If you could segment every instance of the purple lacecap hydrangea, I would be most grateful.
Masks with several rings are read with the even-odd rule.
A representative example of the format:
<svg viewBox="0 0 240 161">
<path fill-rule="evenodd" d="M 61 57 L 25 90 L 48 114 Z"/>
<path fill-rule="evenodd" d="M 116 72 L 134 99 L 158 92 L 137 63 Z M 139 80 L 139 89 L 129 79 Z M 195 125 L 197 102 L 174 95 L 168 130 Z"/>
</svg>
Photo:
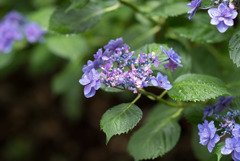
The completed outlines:
<svg viewBox="0 0 240 161">
<path fill-rule="evenodd" d="M 188 14 L 190 14 L 189 18 L 188 16 L 189 20 L 191 19 L 192 19 L 192 18 L 196 12 L 200 5 L 202 1 L 203 0 L 193 0 L 193 1 L 187 4 L 187 7 L 193 8 L 189 11 L 188 10 Z"/>
<path fill-rule="evenodd" d="M 38 40 L 39 42 L 43 41 L 43 36 L 45 33 L 45 31 L 43 31 L 42 27 L 37 24 L 38 23 L 32 22 L 30 23 L 29 23 L 25 25 L 24 26 L 24 34 L 25 34 L 28 41 L 28 42 L 33 43 L 37 42 Z"/>
<path fill-rule="evenodd" d="M 233 19 L 235 19 L 236 18 L 238 14 L 237 11 L 234 10 L 228 7 L 227 4 L 223 3 L 222 3 L 217 7 L 219 8 L 212 8 L 208 10 L 209 16 L 212 18 L 210 22 L 212 25 L 216 25 L 219 32 L 224 33 L 229 27 L 234 25 L 234 23 Z"/>
<path fill-rule="evenodd" d="M 215 145 L 220 139 L 219 135 L 217 134 L 216 133 L 217 130 L 214 124 L 214 121 L 211 121 L 209 124 L 207 120 L 205 120 L 203 124 L 198 124 L 199 133 L 198 134 L 200 137 L 200 144 L 205 145 L 209 144 L 208 145 L 208 148 L 209 152 L 213 152 L 212 151 L 215 146 Z"/>
<path fill-rule="evenodd" d="M 87 65 L 84 65 L 82 70 L 84 73 L 80 80 L 80 84 L 88 86 L 84 88 L 84 93 L 86 97 L 92 97 L 95 93 L 96 90 L 100 88 L 100 82 L 104 85 L 109 88 L 114 88 L 133 91 L 133 93 L 137 93 L 139 88 L 143 88 L 152 85 L 161 87 L 168 90 L 173 87 L 167 79 L 167 76 L 164 76 L 160 73 L 157 74 L 157 77 L 153 76 L 152 66 L 158 67 L 161 62 L 168 61 L 173 62 L 178 65 L 181 66 L 179 63 L 181 62 L 177 54 L 172 53 L 173 50 L 168 53 L 166 50 L 166 54 L 170 57 L 168 59 L 160 62 L 158 60 L 158 56 L 155 56 L 155 54 L 145 53 L 134 54 L 134 51 L 129 51 L 129 46 L 123 43 L 123 38 L 117 38 L 119 39 L 109 41 L 109 43 L 103 49 L 99 49 L 95 55 L 94 53 L 94 60 L 88 60 Z M 92 76 L 95 74 L 90 74 L 90 72 L 97 74 L 97 79 Z"/>
<path fill-rule="evenodd" d="M 157 75 L 156 79 L 155 77 L 151 79 L 151 82 L 153 86 L 158 86 L 167 90 L 169 90 L 173 87 L 172 86 L 168 80 L 168 77 L 167 76 L 163 76 L 159 71 L 157 74 Z"/>
<path fill-rule="evenodd" d="M 181 63 L 180 65 L 181 61 L 180 59 L 183 57 L 178 56 L 178 55 L 171 47 L 169 51 L 167 51 L 161 46 L 160 45 L 161 50 L 169 57 L 168 61 L 169 59 L 169 63 L 165 64 L 164 67 L 167 68 L 171 68 L 171 72 L 173 72 L 176 68 L 177 70 L 177 66 L 178 66 L 182 67 Z"/>
<path fill-rule="evenodd" d="M 23 39 L 24 35 L 26 36 L 27 40 L 31 43 L 38 41 L 40 41 L 43 39 L 43 35 L 45 32 L 41 29 L 42 28 L 35 23 L 32 23 L 26 24 L 26 20 L 21 14 L 16 11 L 11 11 L 6 15 L 0 23 L 0 36 L 1 34 L 0 41 L 0 52 L 8 53 L 10 52 L 15 41 L 18 41 Z"/>
<path fill-rule="evenodd" d="M 228 155 L 232 153 L 232 159 L 235 161 L 240 161 L 240 138 L 238 137 L 234 137 L 232 138 L 226 138 L 224 147 L 221 149 L 221 153 L 224 155 Z"/>
<path fill-rule="evenodd" d="M 96 92 L 96 90 L 98 90 L 101 86 L 100 75 L 101 75 L 98 71 L 93 68 L 92 70 L 91 68 L 91 71 L 84 73 L 81 79 L 79 80 L 80 84 L 85 85 L 84 89 L 84 93 L 85 97 L 89 98 L 90 97 L 94 96 Z"/>
</svg>

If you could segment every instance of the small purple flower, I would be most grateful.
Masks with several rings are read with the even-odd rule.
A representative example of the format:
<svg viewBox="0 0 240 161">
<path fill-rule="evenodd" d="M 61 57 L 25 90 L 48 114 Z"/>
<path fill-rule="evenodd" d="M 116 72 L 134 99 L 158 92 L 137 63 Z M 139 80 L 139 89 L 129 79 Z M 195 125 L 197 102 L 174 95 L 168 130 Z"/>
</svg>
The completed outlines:
<svg viewBox="0 0 240 161">
<path fill-rule="evenodd" d="M 182 67 L 181 63 L 180 65 L 181 61 L 180 59 L 183 57 L 178 56 L 178 55 L 171 47 L 169 51 L 167 51 L 161 46 L 160 45 L 161 50 L 169 57 L 168 61 L 169 59 L 169 63 L 165 64 L 164 67 L 167 68 L 171 68 L 171 72 L 173 72 L 176 68 L 177 70 L 177 66 L 181 66 Z"/>
<path fill-rule="evenodd" d="M 212 151 L 215 145 L 220 139 L 219 135 L 217 134 L 216 133 L 217 129 L 215 128 L 214 121 L 211 121 L 209 124 L 207 120 L 205 120 L 203 124 L 198 124 L 199 133 L 198 134 L 200 137 L 200 144 L 205 145 L 209 144 L 208 145 L 208 148 L 209 152 L 213 152 Z"/>
<path fill-rule="evenodd" d="M 2 21 L 4 22 L 0 23 L 0 52 L 9 53 L 11 51 L 13 43 L 15 42 L 13 41 L 21 40 L 23 38 L 22 34 L 19 29 L 18 25 L 13 24 L 9 21 Z"/>
<path fill-rule="evenodd" d="M 234 24 L 233 18 L 234 19 L 236 18 L 238 14 L 237 11 L 234 10 L 228 7 L 227 4 L 223 3 L 222 3 L 217 7 L 219 8 L 213 8 L 208 10 L 209 16 L 212 18 L 210 23 L 213 25 L 217 25 L 217 28 L 219 32 L 223 33 L 227 30 L 229 26 L 233 26 Z"/>
<path fill-rule="evenodd" d="M 213 108 L 214 108 L 214 112 L 216 113 L 220 113 L 222 111 L 226 108 L 227 108 L 230 103 L 232 102 L 233 98 L 232 96 L 228 96 L 228 97 L 221 96 L 220 98 L 219 96 L 219 99 L 216 103 Z"/>
<path fill-rule="evenodd" d="M 192 8 L 189 12 L 188 10 L 188 14 L 192 14 L 188 17 L 190 21 L 191 18 L 192 20 L 192 18 L 196 12 L 200 5 L 202 1 L 203 0 L 194 0 L 186 5 L 188 6 L 186 7 L 191 7 Z"/>
<path fill-rule="evenodd" d="M 203 109 L 204 115 L 202 119 L 203 120 L 205 120 L 207 116 L 211 116 L 212 115 L 214 111 L 212 107 L 209 105 L 205 106 L 205 107 L 204 111 Z"/>
<path fill-rule="evenodd" d="M 25 25 L 24 26 L 24 33 L 26 36 L 28 42 L 33 43 L 37 42 L 37 41 L 41 42 L 43 39 L 43 35 L 45 34 L 45 30 L 44 32 L 43 30 L 37 23 L 33 22 L 30 23 Z"/>
<path fill-rule="evenodd" d="M 88 60 L 87 65 L 84 65 L 82 70 L 84 73 L 89 72 L 94 68 L 94 64 L 92 60 Z"/>
<path fill-rule="evenodd" d="M 25 23 L 25 19 L 21 14 L 16 11 L 12 11 L 10 12 L 4 17 L 4 21 L 9 21 L 13 24 L 21 25 L 21 24 Z"/>
<path fill-rule="evenodd" d="M 85 85 L 84 89 L 84 93 L 85 97 L 89 98 L 95 95 L 97 89 L 98 90 L 101 86 L 100 75 L 101 75 L 98 71 L 93 68 L 90 72 L 84 73 L 82 77 L 79 81 L 80 84 Z"/>
<path fill-rule="evenodd" d="M 115 40 L 110 40 L 108 44 L 104 46 L 104 48 L 106 51 L 105 50 L 104 55 L 109 56 L 113 55 L 113 53 L 114 53 L 116 49 L 124 47 L 127 51 L 129 48 L 126 44 L 123 44 L 123 40 L 122 38 L 118 38 Z"/>
<path fill-rule="evenodd" d="M 235 122 L 234 127 L 232 131 L 232 135 L 235 137 L 240 137 L 240 125 L 236 123 Z"/>
<path fill-rule="evenodd" d="M 226 138 L 225 142 L 225 146 L 221 149 L 221 153 L 224 155 L 230 155 L 228 154 L 232 153 L 232 159 L 235 161 L 239 161 L 240 159 L 240 138 L 238 137 L 235 137 L 231 138 Z"/>
<path fill-rule="evenodd" d="M 167 76 L 163 76 L 159 71 L 157 74 L 157 75 L 156 79 L 155 77 L 151 79 L 151 82 L 153 86 L 158 86 L 167 90 L 169 90 L 173 87 L 172 86 L 168 80 L 167 81 Z"/>
</svg>

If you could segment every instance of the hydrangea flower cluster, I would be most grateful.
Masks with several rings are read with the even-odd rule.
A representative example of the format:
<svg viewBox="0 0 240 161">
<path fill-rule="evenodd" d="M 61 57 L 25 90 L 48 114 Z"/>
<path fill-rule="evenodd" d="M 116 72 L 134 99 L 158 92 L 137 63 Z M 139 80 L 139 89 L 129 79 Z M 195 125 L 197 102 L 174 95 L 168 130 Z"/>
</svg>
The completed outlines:
<svg viewBox="0 0 240 161">
<path fill-rule="evenodd" d="M 204 115 L 203 119 L 206 119 L 207 116 L 212 116 L 210 115 L 215 114 L 216 120 L 220 120 L 219 129 L 215 128 L 214 121 L 209 122 L 206 120 L 204 120 L 204 123 L 198 125 L 199 132 L 198 134 L 200 137 L 200 144 L 204 145 L 208 145 L 208 148 L 209 152 L 213 152 L 212 151 L 215 146 L 223 136 L 227 137 L 225 140 L 225 145 L 222 147 L 221 152 L 223 155 L 227 155 L 231 154 L 233 160 L 236 161 L 240 161 L 240 124 L 236 123 L 236 119 L 239 118 L 240 114 L 240 110 L 234 110 L 229 107 L 229 105 L 232 101 L 233 99 L 232 95 L 227 97 L 220 97 L 218 101 L 212 106 L 206 106 L 204 110 Z M 224 109 L 228 109 L 228 111 L 225 115 L 217 114 L 223 111 Z M 220 136 L 216 133 L 219 132 Z"/>
<path fill-rule="evenodd" d="M 27 23 L 26 19 L 19 13 L 15 11 L 11 11 L 6 15 L 0 23 L 0 36 L 1 34 L 0 41 L 0 52 L 7 53 L 9 53 L 10 52 L 15 41 L 17 41 L 21 40 L 26 36 L 27 41 L 31 43 L 37 42 L 42 40 L 45 33 L 41 27 L 39 25 L 34 22 Z"/>
<path fill-rule="evenodd" d="M 180 61 L 181 57 L 177 55 L 173 49 L 167 51 L 161 46 L 162 51 L 168 56 L 168 59 L 161 61 L 158 60 L 159 58 L 153 54 L 147 53 L 140 53 L 135 56 L 134 51 L 130 51 L 130 47 L 126 44 L 124 44 L 122 38 L 117 38 L 119 39 L 109 41 L 109 43 L 104 47 L 104 51 L 101 47 L 94 56 L 95 60 L 88 60 L 87 65 L 84 65 L 82 70 L 84 73 L 79 81 L 84 86 L 84 95 L 88 98 L 94 96 L 96 92 L 101 86 L 102 84 L 109 88 L 113 88 L 125 90 L 130 90 L 134 93 L 138 93 L 138 88 L 142 88 L 146 87 L 150 85 L 160 87 L 168 90 L 172 88 L 172 86 L 168 80 L 167 76 L 163 76 L 159 71 L 156 77 L 152 75 L 153 73 L 152 68 L 151 70 L 152 65 L 158 67 L 161 62 L 170 61 L 163 67 L 167 68 L 171 68 L 171 71 L 174 71 L 178 66 L 182 66 Z"/>
<path fill-rule="evenodd" d="M 188 12 L 190 14 L 189 19 L 191 19 L 194 15 L 198 9 L 208 9 L 208 13 L 211 18 L 210 24 L 211 23 L 212 25 L 216 25 L 218 30 L 220 33 L 224 33 L 229 27 L 234 25 L 234 23 L 233 19 L 235 19 L 236 18 L 238 14 L 236 10 L 234 10 L 235 6 L 235 3 L 237 3 L 237 1 L 231 0 L 218 0 L 213 2 L 215 3 L 211 6 L 206 8 L 202 8 L 200 7 L 202 0 L 194 0 L 186 5 L 188 6 L 186 7 L 190 7 L 193 9 Z M 216 8 L 212 8 L 216 6 L 219 6 Z"/>
</svg>

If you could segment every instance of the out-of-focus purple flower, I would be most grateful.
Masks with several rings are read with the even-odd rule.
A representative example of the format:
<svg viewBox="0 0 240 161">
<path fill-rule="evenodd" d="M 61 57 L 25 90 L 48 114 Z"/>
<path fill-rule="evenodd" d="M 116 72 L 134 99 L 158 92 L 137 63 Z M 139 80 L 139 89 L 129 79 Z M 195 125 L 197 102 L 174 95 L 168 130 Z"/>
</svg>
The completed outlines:
<svg viewBox="0 0 240 161">
<path fill-rule="evenodd" d="M 33 43 L 37 42 L 37 41 L 41 42 L 43 40 L 43 36 L 45 33 L 45 31 L 43 31 L 42 27 L 40 27 L 37 23 L 33 22 L 29 23 L 25 25 L 24 26 L 24 33 L 26 36 L 28 42 Z"/>
<path fill-rule="evenodd" d="M 198 124 L 199 133 L 198 134 L 200 137 L 200 144 L 205 145 L 209 144 L 208 145 L 208 148 L 209 152 L 212 152 L 213 148 L 214 148 L 216 143 L 220 140 L 220 138 L 218 134 L 216 134 L 217 129 L 215 128 L 214 121 L 211 121 L 209 124 L 207 120 L 205 120 L 203 124 Z"/>
<path fill-rule="evenodd" d="M 233 98 L 232 96 L 228 96 L 228 97 L 221 96 L 220 98 L 219 96 L 219 99 L 214 106 L 214 111 L 215 113 L 219 113 L 224 110 L 224 109 L 228 107 L 228 105 L 232 102 Z"/>
<path fill-rule="evenodd" d="M 212 8 L 208 10 L 208 13 L 211 18 L 212 18 L 210 23 L 213 25 L 217 25 L 217 28 L 219 32 L 224 33 L 229 27 L 234 25 L 234 23 L 233 19 L 235 19 L 236 18 L 238 14 L 237 11 L 234 10 L 228 7 L 227 4 L 223 3 L 222 3 L 217 7 L 219 8 Z"/>
<path fill-rule="evenodd" d="M 4 17 L 4 21 L 10 21 L 11 23 L 17 25 L 15 24 L 20 25 L 24 23 L 25 23 L 26 20 L 25 19 L 21 14 L 16 11 L 12 11 L 10 12 Z"/>
<path fill-rule="evenodd" d="M 240 125 L 236 123 L 235 122 L 234 127 L 232 131 L 232 135 L 235 137 L 240 137 Z"/>
<path fill-rule="evenodd" d="M 9 21 L 5 21 L 1 23 L 0 24 L 0 52 L 9 53 L 11 51 L 13 43 L 15 42 L 13 41 L 21 40 L 23 38 L 22 34 L 19 29 L 18 25 L 15 25 L 13 24 Z"/>
<path fill-rule="evenodd" d="M 214 111 L 212 107 L 210 105 L 206 105 L 204 111 L 203 109 L 204 115 L 202 119 L 203 120 L 205 120 L 207 116 L 211 116 L 212 115 Z"/>
<path fill-rule="evenodd" d="M 173 72 L 176 68 L 177 70 L 177 66 L 181 66 L 182 67 L 181 63 L 180 65 L 181 61 L 180 59 L 183 57 L 178 56 L 178 55 L 171 47 L 169 51 L 167 51 L 161 46 L 160 45 L 161 50 L 169 57 L 168 61 L 169 59 L 169 63 L 165 64 L 164 67 L 167 68 L 171 68 L 171 72 Z"/>
<path fill-rule="evenodd" d="M 188 10 L 188 14 L 190 14 L 189 18 L 188 16 L 189 20 L 191 19 L 192 19 L 192 18 L 196 12 L 200 5 L 202 1 L 203 0 L 193 0 L 193 1 L 187 4 L 187 7 L 193 8 L 189 11 Z"/>
<path fill-rule="evenodd" d="M 224 155 L 228 155 L 232 153 L 232 159 L 235 161 L 239 161 L 240 159 L 240 138 L 238 137 L 234 137 L 232 138 L 226 138 L 225 143 L 225 144 L 221 150 L 221 153 Z"/>
<path fill-rule="evenodd" d="M 156 79 L 155 77 L 151 79 L 151 82 L 153 86 L 158 86 L 167 90 L 169 90 L 173 87 L 172 86 L 168 80 L 167 76 L 163 76 L 159 71 L 157 74 L 157 75 Z"/>
<path fill-rule="evenodd" d="M 82 70 L 85 74 L 85 72 L 89 72 L 94 68 L 94 64 L 92 60 L 88 60 L 87 65 L 84 65 Z"/>
<path fill-rule="evenodd" d="M 89 98 L 95 95 L 96 91 L 97 90 L 101 87 L 100 74 L 98 71 L 93 68 L 90 72 L 84 73 L 82 77 L 79 81 L 80 84 L 85 85 L 84 89 L 84 93 L 85 97 Z"/>
</svg>

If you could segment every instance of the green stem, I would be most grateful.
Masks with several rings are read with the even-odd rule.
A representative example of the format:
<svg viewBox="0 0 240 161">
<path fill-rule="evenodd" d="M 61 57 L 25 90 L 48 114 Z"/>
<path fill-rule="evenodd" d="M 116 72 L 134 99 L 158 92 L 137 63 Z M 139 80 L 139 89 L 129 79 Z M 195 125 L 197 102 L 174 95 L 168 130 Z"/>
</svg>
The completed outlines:
<svg viewBox="0 0 240 161">
<path fill-rule="evenodd" d="M 123 0 L 119 0 L 121 3 L 131 8 L 135 11 L 141 13 L 140 9 L 133 4 L 127 1 Z"/>
<path fill-rule="evenodd" d="M 131 107 L 141 96 L 141 94 L 137 94 L 139 95 L 128 105 L 127 109 Z"/>
<path fill-rule="evenodd" d="M 104 12 L 109 12 L 115 10 L 120 7 L 121 3 L 119 1 L 117 4 L 110 7 L 104 9 Z"/>
<path fill-rule="evenodd" d="M 165 91 L 161 93 L 161 95 L 156 98 L 161 99 L 168 91 L 166 89 Z"/>
</svg>

